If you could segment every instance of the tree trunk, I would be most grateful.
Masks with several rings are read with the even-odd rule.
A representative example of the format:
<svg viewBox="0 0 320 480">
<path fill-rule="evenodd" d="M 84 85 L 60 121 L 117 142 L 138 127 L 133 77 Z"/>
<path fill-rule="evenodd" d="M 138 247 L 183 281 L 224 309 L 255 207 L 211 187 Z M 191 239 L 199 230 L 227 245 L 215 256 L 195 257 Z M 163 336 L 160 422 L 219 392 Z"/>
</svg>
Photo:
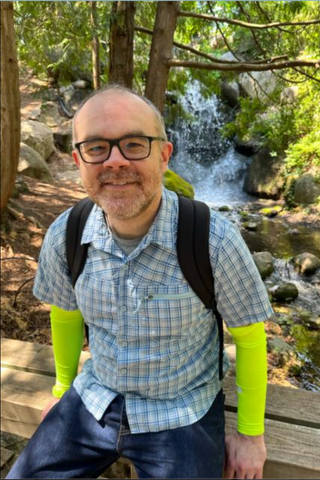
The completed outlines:
<svg viewBox="0 0 320 480">
<path fill-rule="evenodd" d="M 2 1 L 1 4 L 1 119 L 2 117 L 1 126 L 1 212 L 6 205 L 12 192 L 15 181 L 19 159 L 20 147 L 20 103 L 19 78 L 13 20 L 13 1 Z"/>
<path fill-rule="evenodd" d="M 96 31 L 98 27 L 97 10 L 97 1 L 90 1 L 91 13 L 90 17 L 92 29 L 92 63 L 93 81 L 93 85 L 95 90 L 100 88 L 100 64 L 99 51 L 100 47 L 98 34 L 96 36 Z"/>
<path fill-rule="evenodd" d="M 110 46 L 109 79 L 109 83 L 116 83 L 121 84 L 129 88 L 132 88 L 133 76 L 133 51 L 134 29 L 134 19 L 135 7 L 133 1 L 119 1 L 113 3 L 111 19 Z"/>
<path fill-rule="evenodd" d="M 160 1 L 158 3 L 152 42 L 150 56 L 145 93 L 146 97 L 152 101 L 162 113 L 166 96 L 165 95 L 170 68 L 167 62 L 172 59 L 172 51 L 173 47 L 174 33 L 176 26 L 180 2 Z"/>
</svg>

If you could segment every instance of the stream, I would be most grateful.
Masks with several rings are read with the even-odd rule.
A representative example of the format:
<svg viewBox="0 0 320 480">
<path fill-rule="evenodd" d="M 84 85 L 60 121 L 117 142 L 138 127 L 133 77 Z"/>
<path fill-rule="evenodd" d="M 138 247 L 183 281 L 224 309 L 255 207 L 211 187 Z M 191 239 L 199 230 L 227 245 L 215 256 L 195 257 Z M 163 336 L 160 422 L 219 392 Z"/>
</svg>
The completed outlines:
<svg viewBox="0 0 320 480">
<path fill-rule="evenodd" d="M 251 159 L 236 152 L 231 141 L 224 138 L 221 132 L 225 123 L 231 120 L 232 114 L 215 95 L 205 98 L 201 93 L 200 85 L 194 81 L 188 88 L 185 95 L 181 99 L 181 111 L 176 116 L 176 121 L 168 128 L 169 138 L 174 143 L 174 152 L 169 167 L 193 185 L 196 199 L 203 201 L 216 210 L 223 206 L 228 206 L 230 211 L 221 213 L 239 226 L 242 235 L 252 253 L 266 251 L 270 252 L 274 258 L 274 273 L 264 281 L 267 288 L 279 283 L 294 283 L 300 292 L 298 298 L 290 304 L 290 308 L 320 316 L 320 272 L 309 278 L 296 274 L 289 261 L 292 257 L 306 252 L 311 253 L 320 258 L 320 231 L 316 231 L 309 226 L 291 226 L 282 217 L 269 218 L 256 214 L 250 214 L 250 219 L 258 224 L 256 231 L 248 231 L 242 227 L 241 211 L 249 209 L 258 200 L 242 190 L 245 175 Z M 320 392 L 320 331 L 309 329 L 298 323 L 291 326 L 290 334 L 294 337 L 298 357 L 304 364 L 301 374 L 303 386 L 307 389 Z"/>
</svg>

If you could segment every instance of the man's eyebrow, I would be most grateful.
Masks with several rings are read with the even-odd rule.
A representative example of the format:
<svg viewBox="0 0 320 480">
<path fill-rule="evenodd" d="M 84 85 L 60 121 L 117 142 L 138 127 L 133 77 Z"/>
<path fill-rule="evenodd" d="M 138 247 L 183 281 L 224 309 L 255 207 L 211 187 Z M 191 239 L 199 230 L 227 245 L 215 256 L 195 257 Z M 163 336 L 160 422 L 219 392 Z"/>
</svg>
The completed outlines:
<svg viewBox="0 0 320 480">
<path fill-rule="evenodd" d="M 96 135 L 98 134 L 91 134 L 93 135 L 89 135 L 85 136 L 82 142 L 86 141 L 97 140 L 109 139 L 110 140 L 115 139 L 113 138 L 107 137 Z M 115 138 L 121 138 L 128 136 L 148 136 L 146 133 L 141 130 L 135 130 Z"/>
</svg>

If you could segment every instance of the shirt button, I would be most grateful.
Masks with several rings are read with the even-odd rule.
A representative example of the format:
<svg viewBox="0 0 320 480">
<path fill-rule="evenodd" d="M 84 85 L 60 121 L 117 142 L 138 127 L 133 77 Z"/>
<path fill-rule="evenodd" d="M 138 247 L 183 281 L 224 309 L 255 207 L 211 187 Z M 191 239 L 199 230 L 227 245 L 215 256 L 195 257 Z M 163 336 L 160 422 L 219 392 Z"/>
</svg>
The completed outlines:
<svg viewBox="0 0 320 480">
<path fill-rule="evenodd" d="M 125 312 L 127 310 L 126 306 L 123 305 L 123 307 L 122 305 L 120 310 L 123 312 Z"/>
<path fill-rule="evenodd" d="M 124 266 L 123 264 L 123 270 L 127 271 L 129 268 L 129 266 L 125 264 Z"/>
<path fill-rule="evenodd" d="M 126 374 L 127 373 L 127 369 L 125 368 L 123 368 L 120 370 L 121 374 Z"/>
<path fill-rule="evenodd" d="M 124 348 L 128 346 L 128 342 L 126 341 L 125 341 L 121 343 L 121 346 Z"/>
</svg>

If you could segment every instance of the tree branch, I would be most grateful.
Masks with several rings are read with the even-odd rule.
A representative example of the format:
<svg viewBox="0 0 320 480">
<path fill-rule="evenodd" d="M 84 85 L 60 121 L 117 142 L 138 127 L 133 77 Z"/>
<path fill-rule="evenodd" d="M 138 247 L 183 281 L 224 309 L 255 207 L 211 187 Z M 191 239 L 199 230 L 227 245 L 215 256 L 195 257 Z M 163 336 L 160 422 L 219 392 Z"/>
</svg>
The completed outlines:
<svg viewBox="0 0 320 480">
<path fill-rule="evenodd" d="M 271 28 L 277 28 L 283 26 L 292 26 L 311 25 L 320 24 L 320 20 L 316 19 L 317 20 L 313 20 L 298 22 L 275 22 L 267 24 L 258 24 L 250 23 L 232 19 L 224 18 L 202 14 L 193 13 L 189 12 L 179 11 L 179 16 L 185 17 L 200 18 L 221 23 L 226 23 L 239 26 L 246 28 L 253 29 L 259 29 L 261 30 Z"/>
<path fill-rule="evenodd" d="M 177 42 L 173 42 L 175 47 L 188 51 L 196 55 L 217 63 L 226 64 L 237 65 L 239 62 L 233 61 L 222 60 L 200 51 L 191 47 Z M 288 59 L 288 55 L 283 55 L 271 58 L 264 60 L 250 62 L 254 64 L 259 64 L 269 62 L 271 63 L 280 60 Z M 135 31 L 147 34 L 153 36 L 153 31 L 149 29 L 138 26 L 134 26 Z"/>
<path fill-rule="evenodd" d="M 210 63 L 199 62 L 191 61 L 183 61 L 171 60 L 166 63 L 170 67 L 177 67 L 196 68 L 208 70 L 230 71 L 241 72 L 260 71 L 275 70 L 298 67 L 303 66 L 319 68 L 320 66 L 320 59 L 315 61 L 299 60 L 272 63 L 272 65 L 268 64 L 256 64 L 248 62 L 236 62 L 232 64 Z"/>
</svg>

